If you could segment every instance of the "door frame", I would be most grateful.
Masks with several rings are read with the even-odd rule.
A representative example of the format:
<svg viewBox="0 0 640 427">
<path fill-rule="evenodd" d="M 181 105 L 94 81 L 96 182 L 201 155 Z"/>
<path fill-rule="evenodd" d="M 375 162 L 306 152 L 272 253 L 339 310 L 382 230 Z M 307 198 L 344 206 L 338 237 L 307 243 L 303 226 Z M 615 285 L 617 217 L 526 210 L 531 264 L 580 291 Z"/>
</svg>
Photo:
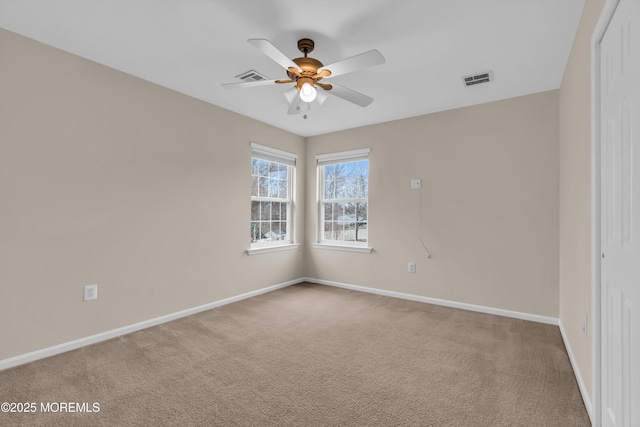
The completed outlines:
<svg viewBox="0 0 640 427">
<path fill-rule="evenodd" d="M 602 299 L 601 290 L 601 162 L 601 142 L 600 138 L 601 102 L 600 92 L 602 75 L 601 74 L 601 43 L 614 14 L 621 0 L 606 0 L 600 16 L 593 33 L 591 42 L 591 180 L 592 276 L 592 397 L 592 425 L 598 427 L 602 425 L 602 376 L 601 362 L 602 338 L 601 303 Z"/>
</svg>

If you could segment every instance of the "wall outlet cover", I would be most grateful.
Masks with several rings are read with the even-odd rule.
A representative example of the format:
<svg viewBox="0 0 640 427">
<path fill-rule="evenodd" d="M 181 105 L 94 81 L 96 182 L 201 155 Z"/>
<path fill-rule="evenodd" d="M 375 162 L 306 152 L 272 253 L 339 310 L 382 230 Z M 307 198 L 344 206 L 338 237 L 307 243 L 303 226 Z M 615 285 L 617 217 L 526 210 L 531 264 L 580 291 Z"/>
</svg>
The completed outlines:
<svg viewBox="0 0 640 427">
<path fill-rule="evenodd" d="M 83 301 L 97 300 L 97 290 L 98 285 L 97 284 L 94 284 L 90 285 L 84 285 Z"/>
</svg>

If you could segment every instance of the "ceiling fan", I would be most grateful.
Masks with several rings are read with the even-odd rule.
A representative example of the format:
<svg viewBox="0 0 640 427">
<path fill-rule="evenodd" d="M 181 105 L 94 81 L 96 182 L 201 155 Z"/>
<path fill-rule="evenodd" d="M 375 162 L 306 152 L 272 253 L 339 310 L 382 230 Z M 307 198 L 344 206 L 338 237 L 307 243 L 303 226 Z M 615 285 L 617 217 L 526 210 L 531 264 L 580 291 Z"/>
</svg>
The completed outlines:
<svg viewBox="0 0 640 427">
<path fill-rule="evenodd" d="M 330 94 L 365 108 L 373 101 L 371 97 L 337 84 L 322 83 L 321 80 L 332 78 L 337 76 L 384 63 L 385 59 L 379 51 L 374 49 L 325 66 L 318 60 L 307 55 L 314 50 L 315 43 L 310 39 L 304 38 L 298 41 L 298 49 L 303 53 L 305 57 L 290 59 L 266 39 L 251 39 L 247 41 L 285 69 L 289 79 L 266 80 L 223 84 L 222 86 L 229 89 L 261 86 L 273 84 L 282 84 L 295 83 L 295 85 L 283 93 L 289 104 L 288 114 L 297 114 L 308 111 L 311 107 L 311 103 L 315 101 L 321 106 Z"/>
</svg>

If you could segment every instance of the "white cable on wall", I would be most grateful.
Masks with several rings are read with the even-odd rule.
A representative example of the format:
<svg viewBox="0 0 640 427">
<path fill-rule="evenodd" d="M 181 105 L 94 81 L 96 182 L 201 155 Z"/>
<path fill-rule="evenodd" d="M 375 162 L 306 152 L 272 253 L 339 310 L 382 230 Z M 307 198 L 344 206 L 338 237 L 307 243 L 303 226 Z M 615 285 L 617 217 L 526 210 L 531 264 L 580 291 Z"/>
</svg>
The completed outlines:
<svg viewBox="0 0 640 427">
<path fill-rule="evenodd" d="M 418 216 L 419 220 L 418 231 L 418 237 L 421 244 L 426 254 L 428 260 L 431 256 L 430 252 L 428 249 L 425 244 L 421 234 L 421 230 L 423 221 L 422 216 L 422 188 L 418 188 L 419 197 L 419 201 Z"/>
</svg>

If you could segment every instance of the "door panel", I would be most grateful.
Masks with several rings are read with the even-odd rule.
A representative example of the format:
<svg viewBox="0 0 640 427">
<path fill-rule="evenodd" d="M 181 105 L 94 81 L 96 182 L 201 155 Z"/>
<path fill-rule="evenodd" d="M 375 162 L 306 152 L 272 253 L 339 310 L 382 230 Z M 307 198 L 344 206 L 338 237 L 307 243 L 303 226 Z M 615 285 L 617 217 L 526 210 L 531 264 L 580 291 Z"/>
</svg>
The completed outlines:
<svg viewBox="0 0 640 427">
<path fill-rule="evenodd" d="M 602 425 L 609 427 L 640 426 L 640 313 L 637 307 L 640 302 L 640 135 L 638 127 L 640 123 L 640 92 L 638 82 L 640 74 L 640 0 L 621 0 L 601 43 L 601 70 L 602 82 L 600 95 L 601 187 L 601 241 L 603 252 L 601 262 L 601 345 Z"/>
</svg>

